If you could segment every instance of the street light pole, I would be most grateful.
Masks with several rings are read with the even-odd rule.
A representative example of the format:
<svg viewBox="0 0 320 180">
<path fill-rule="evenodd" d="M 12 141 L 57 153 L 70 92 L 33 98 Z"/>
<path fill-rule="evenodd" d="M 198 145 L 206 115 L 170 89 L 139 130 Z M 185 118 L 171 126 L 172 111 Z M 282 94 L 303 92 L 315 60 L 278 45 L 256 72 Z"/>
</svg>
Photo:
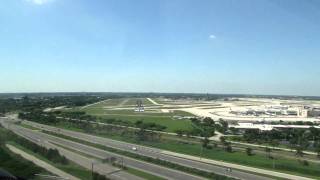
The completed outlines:
<svg viewBox="0 0 320 180">
<path fill-rule="evenodd" d="M 273 169 L 275 169 L 275 156 L 273 156 Z"/>
<path fill-rule="evenodd" d="M 201 145 L 200 160 L 202 159 L 203 151 L 203 145 Z"/>
<path fill-rule="evenodd" d="M 91 165 L 91 172 L 92 180 L 94 179 L 94 175 L 93 171 L 94 167 L 94 162 L 92 162 Z"/>
</svg>

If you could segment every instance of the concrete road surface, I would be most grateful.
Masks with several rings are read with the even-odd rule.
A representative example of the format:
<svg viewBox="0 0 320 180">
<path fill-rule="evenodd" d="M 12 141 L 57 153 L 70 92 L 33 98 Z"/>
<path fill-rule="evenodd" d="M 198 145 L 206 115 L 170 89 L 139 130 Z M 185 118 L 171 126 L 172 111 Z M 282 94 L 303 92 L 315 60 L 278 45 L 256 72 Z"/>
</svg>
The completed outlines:
<svg viewBox="0 0 320 180">
<path fill-rule="evenodd" d="M 49 135 L 36 131 L 35 131 L 12 124 L 11 124 L 9 129 L 18 134 L 29 137 L 29 138 L 40 141 L 47 141 L 55 143 L 71 149 L 74 149 L 90 155 L 101 159 L 109 157 L 115 157 L 118 159 L 123 158 L 126 166 L 130 167 L 152 174 L 166 179 L 187 180 L 196 180 L 205 179 L 200 177 L 189 174 L 179 171 L 174 170 L 160 166 L 141 161 L 123 156 L 105 151 L 89 146 L 84 145 L 60 138 Z"/>
<path fill-rule="evenodd" d="M 28 160 L 32 162 L 40 167 L 41 167 L 47 170 L 47 171 L 52 173 L 60 177 L 65 179 L 76 180 L 80 180 L 80 179 L 73 176 L 51 165 L 46 162 L 39 159 L 17 148 L 11 145 L 7 144 L 6 146 L 10 149 L 9 150 L 16 154 L 18 154 L 22 156 L 23 158 Z"/>
<path fill-rule="evenodd" d="M 50 126 L 40 124 L 28 121 L 23 121 L 23 123 L 42 129 L 58 133 L 80 139 L 114 148 L 127 151 L 141 155 L 150 157 L 154 158 L 158 158 L 167 161 L 185 166 L 195 168 L 202 170 L 232 177 L 237 178 L 251 180 L 266 180 L 271 178 L 264 177 L 254 174 L 252 174 L 234 169 L 231 173 L 226 171 L 228 167 L 221 167 L 221 164 L 219 163 L 216 165 L 205 163 L 198 161 L 190 160 L 186 158 L 181 158 L 167 154 L 167 152 L 160 149 L 146 147 L 114 140 L 109 139 L 90 135 L 83 133 L 72 131 L 62 129 Z M 132 151 L 132 147 L 136 147 L 138 151 Z"/>
<path fill-rule="evenodd" d="M 44 146 L 48 148 L 54 149 L 58 149 L 59 153 L 66 157 L 70 160 L 89 170 L 91 170 L 93 164 L 93 171 L 105 176 L 111 179 L 116 180 L 143 180 L 143 178 L 138 177 L 121 170 L 121 169 L 115 167 L 109 164 L 106 164 L 96 160 L 96 159 L 85 157 L 79 154 L 65 149 L 51 143 L 47 141 L 41 141 L 43 147 Z M 76 150 L 78 149 L 73 149 Z"/>
</svg>

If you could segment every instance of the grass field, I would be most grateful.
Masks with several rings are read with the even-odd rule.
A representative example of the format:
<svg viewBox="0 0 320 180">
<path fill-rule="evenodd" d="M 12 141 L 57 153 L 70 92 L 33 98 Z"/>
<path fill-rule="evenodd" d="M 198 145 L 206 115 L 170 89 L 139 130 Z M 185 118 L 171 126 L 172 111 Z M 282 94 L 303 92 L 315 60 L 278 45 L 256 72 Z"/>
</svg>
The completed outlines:
<svg viewBox="0 0 320 180">
<path fill-rule="evenodd" d="M 144 179 L 149 180 L 164 180 L 163 178 L 147 173 L 133 168 L 125 167 L 123 170 L 133 175 L 135 175 Z M 55 145 L 68 150 L 72 152 L 76 153 L 80 155 L 88 158 L 93 159 L 102 163 L 102 159 L 100 159 L 94 156 L 90 155 L 87 154 L 70 148 L 54 143 L 51 144 L 55 144 Z"/>
<path fill-rule="evenodd" d="M 142 171 L 131 168 L 126 167 L 128 168 L 124 171 L 126 171 L 131 174 L 135 175 L 139 177 L 142 177 L 143 179 L 150 180 L 164 180 L 166 179 L 156 176 L 155 176 L 151 174 L 146 173 Z"/>
<path fill-rule="evenodd" d="M 148 100 L 149 99 L 143 98 L 131 98 L 129 99 L 128 100 L 124 105 L 129 106 L 135 106 L 138 100 L 141 100 L 143 105 L 146 106 L 155 105 Z"/>
<path fill-rule="evenodd" d="M 147 123 L 154 123 L 168 127 L 164 130 L 168 132 L 173 132 L 177 130 L 191 130 L 192 128 L 191 123 L 189 120 L 181 119 L 174 119 L 173 116 L 190 116 L 190 114 L 182 111 L 176 111 L 169 113 L 155 113 L 149 112 L 137 113 L 132 110 L 115 110 L 103 111 L 106 113 L 102 114 L 96 114 L 89 110 L 87 113 L 93 115 L 97 116 L 102 117 L 101 123 L 105 121 L 102 119 L 116 119 L 121 120 L 130 121 L 134 123 L 140 120 Z"/>
<path fill-rule="evenodd" d="M 225 151 L 220 148 L 214 148 L 209 150 L 205 149 L 203 150 L 202 157 L 215 160 L 233 163 L 245 165 L 253 167 L 266 169 L 271 170 L 275 170 L 279 172 L 283 172 L 285 173 L 299 175 L 316 179 L 320 179 L 320 165 L 313 163 L 309 162 L 308 166 L 303 165 L 296 160 L 291 159 L 287 159 L 276 155 L 276 152 L 272 153 L 273 156 L 275 156 L 275 168 L 273 169 L 273 160 L 268 158 L 264 155 L 257 154 L 252 156 L 248 156 L 245 152 L 238 151 L 231 153 Z M 134 139 L 117 135 L 105 135 L 107 136 L 102 135 L 102 137 L 106 137 L 117 140 L 149 146 L 180 153 L 192 155 L 199 156 L 201 151 L 201 146 L 198 144 L 182 142 L 178 141 L 167 140 L 163 137 L 160 142 L 145 142 L 137 141 Z M 83 130 L 78 129 L 79 132 Z"/>
<path fill-rule="evenodd" d="M 102 117 L 106 119 L 110 118 L 122 120 L 130 121 L 134 123 L 135 122 L 140 120 L 144 122 L 156 123 L 157 124 L 162 125 L 167 127 L 165 130 L 165 131 L 170 132 L 175 132 L 175 130 L 190 130 L 192 129 L 191 122 L 187 120 L 174 120 L 170 117 L 162 116 L 157 117 L 151 116 L 137 116 L 119 115 L 104 115 L 100 117 Z M 103 122 L 105 121 L 101 120 L 99 121 Z"/>
<path fill-rule="evenodd" d="M 150 106 L 154 105 L 154 104 L 150 102 L 147 98 L 120 98 L 116 99 L 110 99 L 106 100 L 101 103 L 98 103 L 94 105 L 87 107 L 88 108 L 96 108 L 113 107 L 117 106 L 121 107 L 130 106 L 135 106 L 137 102 L 137 100 L 141 100 L 143 105 L 146 106 Z"/>
<path fill-rule="evenodd" d="M 98 103 L 94 105 L 87 107 L 90 108 L 101 108 L 107 106 L 116 106 L 120 104 L 124 99 L 118 98 L 120 99 L 109 99 L 104 101 L 100 103 Z"/>
<path fill-rule="evenodd" d="M 12 152 L 6 147 L 2 144 L 0 147 L 0 170 L 4 170 L 8 172 L 17 176 L 23 177 L 27 179 L 39 180 L 42 178 L 38 177 L 35 177 L 34 174 L 37 173 L 41 174 L 52 175 L 50 172 L 48 172 L 44 169 L 36 165 L 32 162 L 27 160 L 16 154 Z"/>
<path fill-rule="evenodd" d="M 177 130 L 191 130 L 192 128 L 190 121 L 186 119 L 178 119 L 173 116 L 193 116 L 192 114 L 182 111 L 172 111 L 168 113 L 161 112 L 160 109 L 155 108 L 153 109 L 145 109 L 145 112 L 135 112 L 133 107 L 136 103 L 139 98 L 122 98 L 120 99 L 112 99 L 81 109 L 81 111 L 85 111 L 87 114 L 99 117 L 101 117 L 100 122 L 104 122 L 104 119 L 114 119 L 133 122 L 134 123 L 139 120 L 143 121 L 147 123 L 154 123 L 168 127 L 164 130 L 168 132 L 173 132 Z M 145 106 L 153 106 L 153 104 L 146 98 L 140 98 Z M 113 109 L 115 108 L 128 108 L 126 109 Z"/>
<path fill-rule="evenodd" d="M 261 168 L 272 170 L 275 170 L 291 174 L 306 176 L 318 179 L 320 179 L 320 164 L 310 163 L 309 161 L 309 166 L 305 166 L 301 164 L 296 160 L 287 159 L 285 158 L 279 157 L 275 155 L 276 158 L 275 163 L 275 169 L 273 169 L 273 160 L 265 157 L 267 156 L 261 155 L 247 156 L 246 153 L 237 151 L 237 152 L 230 153 L 226 152 L 220 148 L 214 148 L 210 150 L 204 148 L 202 156 L 206 158 L 211 159 L 240 164 Z M 169 141 L 158 143 L 142 143 L 145 145 L 159 148 L 181 153 L 197 156 L 199 156 L 201 151 L 201 146 L 194 144 L 182 144 L 175 142 Z"/>
</svg>

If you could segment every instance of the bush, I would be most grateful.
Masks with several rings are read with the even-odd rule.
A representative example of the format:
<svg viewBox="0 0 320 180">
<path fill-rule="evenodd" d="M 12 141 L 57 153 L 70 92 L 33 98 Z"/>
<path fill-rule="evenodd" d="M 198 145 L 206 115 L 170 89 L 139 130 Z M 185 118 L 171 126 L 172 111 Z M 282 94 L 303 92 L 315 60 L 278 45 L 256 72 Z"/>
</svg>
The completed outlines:
<svg viewBox="0 0 320 180">
<path fill-rule="evenodd" d="M 248 148 L 250 147 L 246 148 L 246 153 L 248 156 L 252 156 L 253 154 L 252 150 L 253 152 L 252 148 Z"/>
<path fill-rule="evenodd" d="M 108 180 L 110 179 L 104 176 L 94 172 L 93 175 L 93 180 Z"/>
</svg>

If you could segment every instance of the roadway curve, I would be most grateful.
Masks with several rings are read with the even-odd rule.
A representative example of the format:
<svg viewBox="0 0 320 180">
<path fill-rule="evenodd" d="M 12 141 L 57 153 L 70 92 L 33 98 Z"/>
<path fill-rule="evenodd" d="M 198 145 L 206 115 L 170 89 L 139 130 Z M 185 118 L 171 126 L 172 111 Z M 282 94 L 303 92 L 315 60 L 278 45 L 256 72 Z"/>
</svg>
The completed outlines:
<svg viewBox="0 0 320 180">
<path fill-rule="evenodd" d="M 87 134 L 58 128 L 37 123 L 28 121 L 23 121 L 23 123 L 33 126 L 37 128 L 58 133 L 75 138 L 88 141 L 94 143 L 99 144 L 117 149 L 130 151 L 137 154 L 154 158 L 158 158 L 167 161 L 185 166 L 199 169 L 204 171 L 213 172 L 218 174 L 225 175 L 236 178 L 251 180 L 263 180 L 270 179 L 265 177 L 245 172 L 237 170 L 236 169 L 231 172 L 226 172 L 226 167 L 232 167 L 233 164 L 225 163 L 229 166 L 222 167 L 221 165 L 222 161 L 215 164 L 209 164 L 205 162 L 201 162 L 194 159 L 191 160 L 183 156 L 183 158 L 177 156 L 177 152 L 173 155 L 168 154 L 168 151 L 164 151 L 160 149 L 137 145 L 119 141 L 112 140 L 107 138 L 104 138 Z M 137 147 L 138 151 L 131 151 L 132 147 Z M 272 172 L 273 175 L 274 171 L 270 171 L 268 175 Z M 257 171 L 253 173 L 258 173 Z"/>
<path fill-rule="evenodd" d="M 126 166 L 134 168 L 169 180 L 201 180 L 205 178 L 196 176 L 179 171 L 174 170 L 164 167 L 149 163 L 141 161 L 109 152 L 89 146 L 78 143 L 60 138 L 53 136 L 37 131 L 32 130 L 18 126 L 10 123 L 10 130 L 20 135 L 28 137 L 28 139 L 32 139 L 38 141 L 44 142 L 49 141 L 47 142 L 58 144 L 65 147 L 79 151 L 84 153 L 98 158 L 103 159 L 110 157 L 115 157 L 119 159 L 123 158 Z M 5 127 L 9 127 L 6 124 Z"/>
</svg>

